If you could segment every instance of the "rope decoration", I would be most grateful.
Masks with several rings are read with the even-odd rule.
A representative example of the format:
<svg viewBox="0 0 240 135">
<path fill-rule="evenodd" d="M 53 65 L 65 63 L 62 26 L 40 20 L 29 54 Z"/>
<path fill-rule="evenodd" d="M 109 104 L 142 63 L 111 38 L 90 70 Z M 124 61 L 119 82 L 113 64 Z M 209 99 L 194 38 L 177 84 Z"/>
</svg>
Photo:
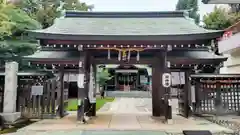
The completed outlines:
<svg viewBox="0 0 240 135">
<path fill-rule="evenodd" d="M 144 48 L 98 48 L 96 49 L 108 50 L 108 59 L 110 59 L 110 51 L 113 50 L 117 51 L 119 52 L 118 57 L 119 62 L 120 61 L 122 57 L 123 60 L 129 59 L 127 60 L 130 60 L 130 53 L 133 52 L 137 52 L 137 61 L 139 61 L 140 55 L 139 57 L 139 53 L 145 50 Z"/>
</svg>

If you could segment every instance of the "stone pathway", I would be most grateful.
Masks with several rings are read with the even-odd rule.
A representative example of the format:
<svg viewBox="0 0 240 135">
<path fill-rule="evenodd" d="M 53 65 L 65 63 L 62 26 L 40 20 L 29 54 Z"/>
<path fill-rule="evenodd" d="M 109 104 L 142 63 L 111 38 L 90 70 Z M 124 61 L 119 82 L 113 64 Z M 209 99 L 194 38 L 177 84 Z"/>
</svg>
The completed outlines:
<svg viewBox="0 0 240 135">
<path fill-rule="evenodd" d="M 134 91 L 130 90 L 132 91 L 106 91 L 106 96 L 109 97 L 125 98 L 151 98 L 152 95 L 151 94 L 149 91 Z"/>
<path fill-rule="evenodd" d="M 152 134 L 146 133 L 150 135 L 155 135 L 154 133 L 162 134 L 166 133 L 182 133 L 182 130 L 209 130 L 214 133 L 225 132 L 232 132 L 231 130 L 209 122 L 205 120 L 199 119 L 195 119 L 191 118 L 187 119 L 180 116 L 176 115 L 176 108 L 174 112 L 173 119 L 174 123 L 170 125 L 169 124 L 165 124 L 161 121 L 165 118 L 155 118 L 151 117 L 151 98 L 118 98 L 113 102 L 105 106 L 97 113 L 97 117 L 90 120 L 88 124 L 84 125 L 80 124 L 76 121 L 76 112 L 71 112 L 69 115 L 62 119 L 50 120 L 43 120 L 33 124 L 18 131 L 18 135 L 28 134 L 27 133 L 32 134 L 38 132 L 46 132 L 46 135 L 51 132 L 56 131 L 60 132 L 61 131 L 65 133 L 67 132 L 71 135 L 88 135 L 93 135 L 98 134 L 92 131 L 102 131 L 102 134 L 106 135 L 111 132 L 115 132 L 121 130 L 127 130 L 129 135 L 135 133 L 136 135 L 140 131 L 156 131 Z M 113 135 L 119 135 L 117 134 L 110 134 Z M 81 131 L 86 131 L 80 133 Z M 131 131 L 136 131 L 133 133 Z M 123 134 L 126 135 L 126 133 Z"/>
<path fill-rule="evenodd" d="M 114 101 L 114 102 L 106 104 L 97 112 L 99 113 L 103 113 L 120 114 L 141 114 L 145 113 L 150 114 L 151 112 L 151 102 L 152 102 L 151 98 L 116 98 Z"/>
</svg>

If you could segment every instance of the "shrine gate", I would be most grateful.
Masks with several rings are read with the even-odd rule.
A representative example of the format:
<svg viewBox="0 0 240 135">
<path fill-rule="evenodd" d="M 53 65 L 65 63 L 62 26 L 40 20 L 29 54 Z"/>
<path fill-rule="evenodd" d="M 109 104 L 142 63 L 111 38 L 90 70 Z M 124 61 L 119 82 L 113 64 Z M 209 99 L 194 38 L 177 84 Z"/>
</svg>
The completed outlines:
<svg viewBox="0 0 240 135">
<path fill-rule="evenodd" d="M 181 11 L 151 12 L 79 12 L 67 11 L 64 17 L 56 19 L 54 24 L 48 28 L 40 30 L 30 31 L 28 36 L 32 36 L 39 40 L 42 50 L 30 56 L 25 57 L 30 63 L 53 71 L 60 74 L 60 81 L 63 85 L 63 73 L 75 73 L 79 74 L 79 84 L 78 98 L 81 99 L 87 98 L 91 103 L 85 105 L 85 112 L 88 111 L 90 116 L 96 116 L 96 90 L 95 85 L 96 79 L 96 65 L 101 64 L 118 64 L 122 65 L 137 64 L 142 64 L 151 65 L 152 69 L 152 116 L 160 116 L 164 114 L 164 103 L 161 99 L 169 97 L 169 88 L 162 87 L 162 74 L 170 72 L 184 72 L 185 76 L 185 81 L 181 98 L 182 115 L 188 117 L 188 92 L 191 86 L 189 78 L 191 73 L 195 73 L 196 69 L 205 72 L 213 72 L 218 65 L 227 58 L 216 55 L 211 49 L 217 46 L 216 39 L 220 37 L 224 33 L 221 31 L 207 30 L 196 25 L 193 21 L 188 18 L 188 13 Z M 61 86 L 61 100 L 60 107 L 63 108 L 63 90 L 65 86 Z M 63 116 L 63 109 L 61 109 L 60 115 Z M 78 117 L 82 117 L 80 109 Z"/>
</svg>

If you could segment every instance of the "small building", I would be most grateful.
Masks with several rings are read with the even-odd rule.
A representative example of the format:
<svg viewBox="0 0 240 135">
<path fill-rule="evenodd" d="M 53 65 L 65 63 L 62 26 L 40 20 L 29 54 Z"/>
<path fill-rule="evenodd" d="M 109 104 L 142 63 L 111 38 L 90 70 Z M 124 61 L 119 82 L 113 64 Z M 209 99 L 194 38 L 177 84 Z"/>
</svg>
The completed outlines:
<svg viewBox="0 0 240 135">
<path fill-rule="evenodd" d="M 225 28 L 225 32 L 223 36 L 220 40 L 218 44 L 219 52 L 224 54 L 227 58 L 228 57 L 227 61 L 224 62 L 223 66 L 220 70 L 220 73 L 224 73 L 228 74 L 233 73 L 240 73 L 240 37 L 240 22 L 237 23 L 226 29 Z"/>
<path fill-rule="evenodd" d="M 122 91 L 129 90 L 145 90 L 144 87 L 144 86 L 149 84 L 150 80 L 151 72 L 151 67 L 150 67 L 147 65 L 115 65 L 111 64 L 113 65 L 106 65 L 106 67 L 112 77 L 112 79 L 107 82 L 107 90 L 115 91 L 118 90 Z"/>
<path fill-rule="evenodd" d="M 233 73 L 239 73 L 240 71 L 240 65 L 239 67 L 240 61 L 240 53 L 239 55 L 240 49 L 240 43 L 239 45 L 240 39 L 240 21 L 235 24 L 224 30 L 225 31 L 222 38 L 219 39 L 218 46 L 218 51 L 223 54 L 227 57 L 228 57 L 227 61 L 224 62 L 223 66 L 220 70 L 220 73 L 230 74 Z M 240 2 L 239 0 L 203 0 L 201 1 L 205 4 L 230 4 L 234 5 L 239 6 Z"/>
</svg>

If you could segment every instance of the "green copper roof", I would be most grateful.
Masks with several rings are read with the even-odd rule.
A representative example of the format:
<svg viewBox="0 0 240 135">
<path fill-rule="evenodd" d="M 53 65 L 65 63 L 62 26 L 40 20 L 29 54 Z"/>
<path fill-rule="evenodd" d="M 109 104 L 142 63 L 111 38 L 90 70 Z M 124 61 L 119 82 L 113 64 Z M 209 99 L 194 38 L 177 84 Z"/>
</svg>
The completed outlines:
<svg viewBox="0 0 240 135">
<path fill-rule="evenodd" d="M 178 17 L 179 18 L 61 18 L 57 20 L 55 24 L 51 27 L 47 29 L 43 30 L 39 30 L 39 32 L 49 33 L 53 33 L 57 34 L 58 33 L 76 35 L 169 35 L 169 34 L 173 35 L 178 34 L 191 34 L 211 32 L 213 31 L 207 30 L 197 26 L 190 20 L 186 18 L 182 18 Z"/>
<path fill-rule="evenodd" d="M 26 56 L 23 58 L 27 59 L 31 59 L 38 60 L 36 59 L 43 60 L 53 60 L 51 59 L 58 60 L 79 60 L 80 56 L 80 55 L 79 51 L 39 51 L 35 53 L 32 55 Z"/>
<path fill-rule="evenodd" d="M 170 12 L 128 12 L 130 13 L 124 12 L 67 12 L 65 17 L 56 19 L 54 25 L 46 29 L 38 30 L 32 32 L 43 34 L 47 39 L 52 34 L 60 35 L 83 36 L 122 36 L 120 35 L 129 36 L 156 36 L 163 35 L 161 36 L 178 35 L 201 34 L 205 34 L 221 32 L 223 31 L 219 31 L 207 30 L 203 28 L 196 25 L 193 20 L 188 18 L 184 12 L 180 11 L 174 11 Z M 43 38 L 42 36 L 39 37 Z"/>
</svg>

